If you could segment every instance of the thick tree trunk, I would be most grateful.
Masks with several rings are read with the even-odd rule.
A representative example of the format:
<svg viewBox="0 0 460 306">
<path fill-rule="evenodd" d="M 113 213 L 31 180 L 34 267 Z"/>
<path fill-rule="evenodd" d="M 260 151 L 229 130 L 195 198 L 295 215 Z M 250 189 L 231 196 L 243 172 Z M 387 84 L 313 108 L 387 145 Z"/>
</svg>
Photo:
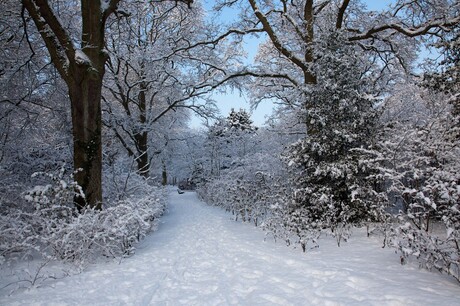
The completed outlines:
<svg viewBox="0 0 460 306">
<path fill-rule="evenodd" d="M 307 47 L 305 54 L 305 63 L 313 63 L 314 59 L 313 49 L 314 37 L 314 19 L 313 0 L 307 0 L 305 4 L 304 10 L 305 32 L 307 33 L 305 43 Z M 304 76 L 305 84 L 316 84 L 317 80 L 315 76 L 310 69 L 304 69 Z"/>
<path fill-rule="evenodd" d="M 85 197 L 76 196 L 74 200 L 77 207 L 80 210 L 87 205 L 92 208 L 101 209 L 102 197 L 102 181 L 101 177 L 102 165 L 101 124 L 101 99 L 102 77 L 97 73 L 93 74 L 81 71 L 82 75 L 69 86 L 69 91 L 72 110 L 74 165 L 76 171 L 75 178 L 77 182 L 81 187 Z"/>
<path fill-rule="evenodd" d="M 105 71 L 106 54 L 103 50 L 104 46 L 105 15 L 101 12 L 101 1 L 81 0 L 82 28 L 81 50 L 76 51 L 75 57 L 71 63 L 67 81 L 71 103 L 72 113 L 74 156 L 74 168 L 76 172 L 75 179 L 82 189 L 85 197 L 75 196 L 75 204 L 79 210 L 86 206 L 97 209 L 102 209 L 102 157 L 101 128 L 102 124 L 101 115 L 101 102 L 102 82 Z"/>
<path fill-rule="evenodd" d="M 50 54 L 53 63 L 68 87 L 71 106 L 73 133 L 75 179 L 82 189 L 84 196 L 75 196 L 75 204 L 79 210 L 87 206 L 98 209 L 102 207 L 102 182 L 101 178 L 102 162 L 101 135 L 101 97 L 102 81 L 104 74 L 104 68 L 107 56 L 103 50 L 104 46 L 104 31 L 106 18 L 115 10 L 119 0 L 110 0 L 106 8 L 101 11 L 101 1 L 87 0 L 81 0 L 82 31 L 81 42 L 81 49 L 77 49 L 74 44 L 74 40 L 62 25 L 53 8 L 47 0 L 21 0 L 33 20 Z"/>
</svg>

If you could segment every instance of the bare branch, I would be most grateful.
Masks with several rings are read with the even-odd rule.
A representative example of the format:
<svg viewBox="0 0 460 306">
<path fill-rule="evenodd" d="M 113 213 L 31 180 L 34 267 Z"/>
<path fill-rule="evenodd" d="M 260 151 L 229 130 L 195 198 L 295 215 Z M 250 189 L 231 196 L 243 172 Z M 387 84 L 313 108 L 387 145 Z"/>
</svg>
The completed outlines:
<svg viewBox="0 0 460 306">
<path fill-rule="evenodd" d="M 44 41 L 53 62 L 61 77 L 67 82 L 69 81 L 67 66 L 67 61 L 73 61 L 75 56 L 75 51 L 71 41 L 68 35 L 54 14 L 46 1 L 42 0 L 22 0 L 22 4 L 26 8 L 35 24 L 41 36 Z"/>
<path fill-rule="evenodd" d="M 344 0 L 341 6 L 340 6 L 337 18 L 336 25 L 336 29 L 341 29 L 343 24 L 344 16 L 344 15 L 349 4 L 350 0 Z"/>
<path fill-rule="evenodd" d="M 276 49 L 282 54 L 289 60 L 297 66 L 303 71 L 309 71 L 308 66 L 304 62 L 304 61 L 299 58 L 289 50 L 283 46 L 277 35 L 274 31 L 266 17 L 259 9 L 255 1 L 256 0 L 248 0 L 255 14 L 258 19 L 262 24 L 264 31 L 266 32 Z"/>
<path fill-rule="evenodd" d="M 460 16 L 458 16 L 449 20 L 438 20 L 430 21 L 424 24 L 417 27 L 411 28 L 406 28 L 400 24 L 394 23 L 379 26 L 371 29 L 364 33 L 349 37 L 349 41 L 356 41 L 368 39 L 374 37 L 374 35 L 383 32 L 387 30 L 393 30 L 406 36 L 411 37 L 415 37 L 424 35 L 429 34 L 431 29 L 439 29 L 446 30 L 456 25 L 460 24 Z"/>
<path fill-rule="evenodd" d="M 261 33 L 266 31 L 263 29 L 253 28 L 251 29 L 243 30 L 235 29 L 231 29 L 217 37 L 211 40 L 207 41 L 201 41 L 194 44 L 190 44 L 186 47 L 183 47 L 175 49 L 173 53 L 164 57 L 169 57 L 177 53 L 195 48 L 199 46 L 210 45 L 216 45 L 227 37 L 234 34 L 239 35 L 245 35 L 253 33 Z"/>
<path fill-rule="evenodd" d="M 323 1 L 323 2 L 319 4 L 314 7 L 314 14 L 317 15 L 328 5 L 331 3 L 331 0 L 327 0 L 329 1 Z"/>
</svg>

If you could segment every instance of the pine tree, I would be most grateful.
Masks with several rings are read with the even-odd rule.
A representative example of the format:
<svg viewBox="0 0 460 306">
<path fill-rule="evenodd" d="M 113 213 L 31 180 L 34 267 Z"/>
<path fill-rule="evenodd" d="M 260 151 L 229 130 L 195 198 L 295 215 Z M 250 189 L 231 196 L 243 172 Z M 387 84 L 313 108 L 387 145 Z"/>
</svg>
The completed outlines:
<svg viewBox="0 0 460 306">
<path fill-rule="evenodd" d="M 226 124 L 228 129 L 230 130 L 237 131 L 243 131 L 250 132 L 258 130 L 256 129 L 258 128 L 253 125 L 253 121 L 250 119 L 250 115 L 246 110 L 242 109 L 240 109 L 237 113 L 232 107 L 231 111 L 226 120 Z"/>
</svg>

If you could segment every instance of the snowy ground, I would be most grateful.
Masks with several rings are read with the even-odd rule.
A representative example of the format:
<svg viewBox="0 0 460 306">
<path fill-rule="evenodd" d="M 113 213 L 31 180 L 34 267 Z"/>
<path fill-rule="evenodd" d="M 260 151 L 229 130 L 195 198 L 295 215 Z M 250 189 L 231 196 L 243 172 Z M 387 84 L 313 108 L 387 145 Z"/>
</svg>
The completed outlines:
<svg viewBox="0 0 460 306">
<path fill-rule="evenodd" d="M 332 239 L 323 241 L 320 248 L 306 254 L 285 246 L 281 243 L 264 242 L 264 233 L 250 225 L 231 221 L 231 216 L 217 208 L 209 207 L 199 201 L 194 193 L 179 194 L 172 190 L 169 211 L 163 218 L 163 222 L 158 231 L 148 237 L 139 245 L 135 256 L 125 259 L 120 263 L 105 263 L 92 266 L 83 273 L 60 280 L 48 281 L 39 288 L 17 291 L 10 295 L 4 290 L 0 292 L 0 305 L 459 305 L 460 285 L 450 278 L 434 272 L 419 270 L 415 264 L 400 266 L 398 256 L 390 249 L 381 249 L 381 241 L 366 238 L 358 233 L 347 243 L 338 248 Z"/>
</svg>

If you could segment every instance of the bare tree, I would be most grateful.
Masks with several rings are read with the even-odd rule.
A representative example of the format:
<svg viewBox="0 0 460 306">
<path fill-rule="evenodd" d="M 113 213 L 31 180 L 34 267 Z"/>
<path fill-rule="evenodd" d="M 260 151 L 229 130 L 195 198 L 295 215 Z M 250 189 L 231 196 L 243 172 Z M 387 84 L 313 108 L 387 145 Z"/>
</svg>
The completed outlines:
<svg viewBox="0 0 460 306">
<path fill-rule="evenodd" d="M 3 200 L 4 205 L 0 209 L 3 213 L 10 207 L 30 208 L 30 204 L 25 206 L 22 193 L 38 181 L 30 176 L 35 172 L 52 170 L 65 164 L 71 165 L 71 135 L 69 126 L 70 116 L 69 103 L 67 103 L 65 86 L 53 67 L 49 62 L 49 58 L 40 37 L 35 36 L 33 30 L 34 25 L 27 23 L 26 17 L 17 0 L 5 0 L 0 3 L 0 56 L 0 131 L 0 196 Z"/>
<path fill-rule="evenodd" d="M 301 93 L 302 89 L 317 83 L 314 63 L 321 54 L 315 54 L 315 48 L 322 39 L 321 33 L 334 31 L 343 33 L 347 38 L 348 42 L 360 48 L 375 64 L 382 72 L 398 66 L 410 72 L 410 66 L 416 58 L 416 38 L 426 39 L 444 35 L 460 24 L 459 1 L 447 0 L 428 1 L 422 0 L 398 0 L 392 7 L 380 12 L 369 12 L 359 0 L 348 0 L 316 1 L 313 0 L 273 1 L 241 0 L 237 1 L 221 0 L 216 3 L 216 9 L 239 6 L 243 7 L 236 27 L 235 24 L 227 34 L 246 35 L 250 33 L 265 32 L 268 38 L 267 42 L 262 46 L 258 66 L 251 70 L 253 77 L 265 77 L 266 81 L 258 81 L 263 89 L 252 88 L 257 100 L 274 98 L 286 104 L 294 104 L 299 100 L 300 106 L 308 108 L 308 103 Z M 288 97 L 288 93 L 291 89 L 296 92 Z"/>
<path fill-rule="evenodd" d="M 81 15 L 81 33 L 79 38 L 75 33 L 70 33 L 63 25 L 57 14 L 59 7 L 53 7 L 53 4 L 46 0 L 22 0 L 22 4 L 35 24 L 39 33 L 45 44 L 54 65 L 67 86 L 71 103 L 73 134 L 73 154 L 74 168 L 77 172 L 75 177 L 78 184 L 82 187 L 85 197 L 77 196 L 74 200 L 77 208 L 81 209 L 86 206 L 100 209 L 102 201 L 102 185 L 101 180 L 102 158 L 101 133 L 102 124 L 101 115 L 101 93 L 106 61 L 108 57 L 105 47 L 106 22 L 111 15 L 117 11 L 117 6 L 121 0 L 81 0 L 78 4 Z M 191 4 L 190 0 L 179 1 Z M 79 46 L 75 46 L 75 42 L 79 42 Z"/>
<path fill-rule="evenodd" d="M 214 104 L 207 94 L 215 87 L 220 85 L 233 67 L 238 66 L 238 59 L 242 56 L 237 44 L 222 42 L 218 45 L 204 43 L 211 40 L 217 31 L 215 26 L 204 21 L 202 9 L 198 4 L 191 9 L 179 7 L 173 2 L 158 3 L 126 2 L 121 8 L 131 16 L 115 21 L 110 27 L 108 38 L 110 59 L 107 66 L 108 74 L 104 88 L 104 121 L 129 155 L 133 157 L 137 165 L 138 173 L 148 178 L 153 158 L 159 157 L 167 145 L 172 145 L 168 140 L 173 127 L 186 123 L 191 112 L 204 117 L 214 116 L 215 110 Z"/>
</svg>

